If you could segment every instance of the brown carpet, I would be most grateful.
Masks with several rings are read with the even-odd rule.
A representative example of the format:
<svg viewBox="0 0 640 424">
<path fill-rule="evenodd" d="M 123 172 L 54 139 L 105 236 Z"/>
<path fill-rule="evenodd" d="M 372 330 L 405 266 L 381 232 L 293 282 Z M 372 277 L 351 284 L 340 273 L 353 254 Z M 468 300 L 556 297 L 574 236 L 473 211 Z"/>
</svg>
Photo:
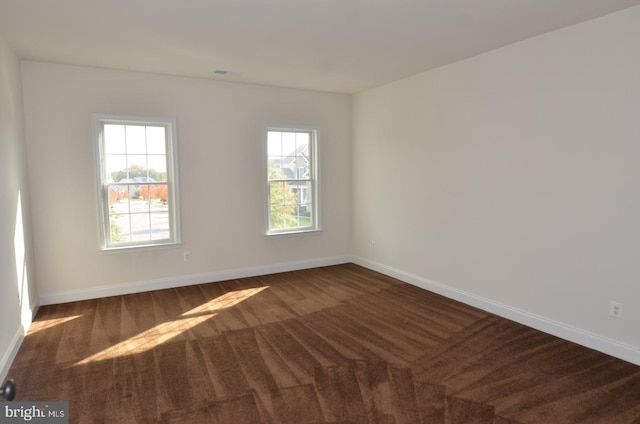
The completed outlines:
<svg viewBox="0 0 640 424">
<path fill-rule="evenodd" d="M 414 287 L 366 269 L 352 264 L 42 307 L 8 375 L 18 382 L 17 400 L 69 401 L 72 423 L 345 423 L 413 424 L 418 423 L 470 424 L 547 423 L 640 423 L 640 367 L 554 337 Z"/>
</svg>

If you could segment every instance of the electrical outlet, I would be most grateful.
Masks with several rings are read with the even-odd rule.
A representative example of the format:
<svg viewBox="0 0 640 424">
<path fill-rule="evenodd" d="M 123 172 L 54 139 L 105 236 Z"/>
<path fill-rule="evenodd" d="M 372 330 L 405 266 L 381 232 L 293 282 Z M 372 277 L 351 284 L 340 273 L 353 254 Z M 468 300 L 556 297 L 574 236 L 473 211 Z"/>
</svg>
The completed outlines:
<svg viewBox="0 0 640 424">
<path fill-rule="evenodd" d="M 184 262 L 187 262 L 191 260 L 191 256 L 190 252 L 187 251 L 183 253 L 183 258 Z"/>
<path fill-rule="evenodd" d="M 622 316 L 622 303 L 617 302 L 613 301 L 610 301 L 609 314 L 611 316 L 617 318 L 621 318 Z"/>
<path fill-rule="evenodd" d="M 376 247 L 376 242 L 375 240 L 371 240 L 371 245 L 374 250 Z"/>
</svg>

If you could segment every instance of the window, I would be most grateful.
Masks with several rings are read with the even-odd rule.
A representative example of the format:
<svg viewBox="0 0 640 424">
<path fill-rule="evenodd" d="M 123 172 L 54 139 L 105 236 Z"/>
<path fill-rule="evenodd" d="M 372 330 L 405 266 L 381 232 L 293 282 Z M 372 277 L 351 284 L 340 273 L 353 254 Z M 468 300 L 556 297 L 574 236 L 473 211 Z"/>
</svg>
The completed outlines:
<svg viewBox="0 0 640 424">
<path fill-rule="evenodd" d="M 267 130 L 267 139 L 268 225 L 267 235 L 277 234 L 314 231 L 319 229 L 318 220 L 316 161 L 316 132 L 307 130 Z"/>
<path fill-rule="evenodd" d="M 175 121 L 170 119 L 148 119 L 97 115 L 93 118 L 98 166 L 99 199 L 101 215 L 101 241 L 103 250 L 168 245 L 179 243 L 177 188 L 176 149 L 176 129 Z"/>
</svg>

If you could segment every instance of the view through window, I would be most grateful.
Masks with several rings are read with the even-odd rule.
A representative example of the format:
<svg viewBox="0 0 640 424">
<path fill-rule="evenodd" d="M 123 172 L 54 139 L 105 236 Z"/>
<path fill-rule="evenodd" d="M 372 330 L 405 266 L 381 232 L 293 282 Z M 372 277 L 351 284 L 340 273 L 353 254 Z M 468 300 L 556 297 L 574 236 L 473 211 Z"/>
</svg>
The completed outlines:
<svg viewBox="0 0 640 424">
<path fill-rule="evenodd" d="M 176 226 L 175 177 L 174 149 L 175 137 L 174 131 L 175 123 L 170 120 L 141 121 L 112 118 L 98 118 L 97 127 L 100 158 L 101 203 L 103 214 L 103 248 L 136 247 L 163 244 L 170 244 L 178 242 L 178 234 Z"/>
<path fill-rule="evenodd" d="M 317 190 L 315 154 L 316 135 L 315 131 L 304 130 L 268 130 L 267 135 L 268 184 L 268 234 L 275 234 L 318 230 L 317 209 Z"/>
</svg>

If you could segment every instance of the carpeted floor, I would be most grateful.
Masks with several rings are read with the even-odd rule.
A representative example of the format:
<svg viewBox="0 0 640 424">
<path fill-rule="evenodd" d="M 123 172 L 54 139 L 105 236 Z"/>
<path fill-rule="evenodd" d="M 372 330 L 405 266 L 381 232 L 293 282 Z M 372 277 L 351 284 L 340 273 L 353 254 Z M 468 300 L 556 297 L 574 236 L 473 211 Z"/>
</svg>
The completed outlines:
<svg viewBox="0 0 640 424">
<path fill-rule="evenodd" d="M 71 423 L 349 423 L 411 424 L 422 423 L 470 424 L 545 423 L 640 423 L 640 371 L 639 367 L 422 290 L 352 264 L 43 307 L 41 308 L 8 375 L 18 383 L 17 400 L 70 401 Z"/>
</svg>

